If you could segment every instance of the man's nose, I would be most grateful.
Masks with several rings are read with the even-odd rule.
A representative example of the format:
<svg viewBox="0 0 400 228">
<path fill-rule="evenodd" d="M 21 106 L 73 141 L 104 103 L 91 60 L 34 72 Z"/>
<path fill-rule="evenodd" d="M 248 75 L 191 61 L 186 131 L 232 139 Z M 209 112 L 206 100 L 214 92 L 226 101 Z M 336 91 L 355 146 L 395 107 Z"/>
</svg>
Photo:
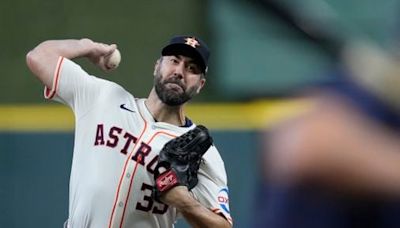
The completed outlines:
<svg viewBox="0 0 400 228">
<path fill-rule="evenodd" d="M 182 79 L 184 74 L 185 67 L 183 63 L 181 63 L 177 65 L 174 70 L 174 76 L 179 77 L 177 78 Z"/>
</svg>

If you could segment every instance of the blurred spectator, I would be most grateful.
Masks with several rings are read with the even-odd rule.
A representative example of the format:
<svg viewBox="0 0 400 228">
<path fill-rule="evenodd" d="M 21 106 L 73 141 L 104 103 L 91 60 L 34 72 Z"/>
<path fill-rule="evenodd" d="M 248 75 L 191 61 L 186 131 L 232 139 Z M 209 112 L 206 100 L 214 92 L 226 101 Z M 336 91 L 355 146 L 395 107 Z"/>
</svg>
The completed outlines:
<svg viewBox="0 0 400 228">
<path fill-rule="evenodd" d="M 375 77 L 383 72 L 387 72 L 387 67 L 396 68 L 396 64 L 376 64 L 366 61 L 365 55 L 363 61 L 355 61 L 346 57 L 346 66 L 330 72 L 332 81 L 313 85 L 296 95 L 297 98 L 305 98 L 311 107 L 305 112 L 301 113 L 295 117 L 266 130 L 263 138 L 265 157 L 264 162 L 266 182 L 261 191 L 258 212 L 255 227 L 400 227 L 400 219 L 397 215 L 400 211 L 400 118 L 396 104 L 400 97 L 392 96 L 396 93 L 382 93 L 386 88 L 371 86 L 363 81 L 367 77 L 371 79 L 370 75 L 358 75 L 374 70 L 374 85 L 379 82 L 381 86 L 397 76 L 393 70 L 391 77 Z M 399 87 L 399 83 L 390 87 Z"/>
<path fill-rule="evenodd" d="M 296 4 L 289 1 L 265 0 L 257 0 L 268 11 L 295 30 L 305 38 L 317 44 L 335 59 L 339 59 L 337 68 L 329 72 L 329 80 L 311 85 L 294 95 L 297 99 L 305 99 L 310 108 L 296 116 L 266 130 L 262 137 L 264 156 L 264 185 L 261 189 L 255 227 L 308 227 L 400 227 L 400 219 L 397 215 L 400 210 L 400 95 L 399 85 L 400 65 L 398 60 L 387 52 L 358 40 L 359 35 L 355 36 L 354 31 L 345 29 L 348 23 L 341 23 L 342 19 L 325 1 L 303 1 Z"/>
</svg>

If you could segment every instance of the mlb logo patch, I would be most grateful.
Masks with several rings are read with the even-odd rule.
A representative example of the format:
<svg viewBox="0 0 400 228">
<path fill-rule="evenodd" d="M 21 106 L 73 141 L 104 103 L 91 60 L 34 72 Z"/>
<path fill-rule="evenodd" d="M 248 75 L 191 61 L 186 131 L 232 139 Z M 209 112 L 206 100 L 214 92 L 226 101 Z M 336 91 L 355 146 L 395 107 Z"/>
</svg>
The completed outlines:
<svg viewBox="0 0 400 228">
<path fill-rule="evenodd" d="M 217 200 L 221 209 L 227 213 L 230 214 L 229 205 L 229 199 L 228 194 L 229 196 L 229 192 L 228 188 L 224 188 L 220 190 L 217 197 Z"/>
</svg>

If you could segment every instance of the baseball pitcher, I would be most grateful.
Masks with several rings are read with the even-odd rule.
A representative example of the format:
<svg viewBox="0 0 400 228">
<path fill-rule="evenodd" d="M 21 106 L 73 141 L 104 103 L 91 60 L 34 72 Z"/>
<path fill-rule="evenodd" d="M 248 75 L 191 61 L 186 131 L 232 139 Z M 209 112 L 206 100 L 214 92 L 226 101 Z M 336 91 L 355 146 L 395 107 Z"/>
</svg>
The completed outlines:
<svg viewBox="0 0 400 228">
<path fill-rule="evenodd" d="M 51 40 L 41 43 L 27 54 L 27 66 L 45 86 L 44 94 L 45 98 L 57 101 L 69 106 L 73 110 L 75 117 L 75 137 L 69 194 L 69 217 L 65 224 L 67 228 L 132 227 L 142 228 L 153 227 L 173 227 L 175 222 L 179 217 L 183 217 L 194 227 L 232 227 L 232 220 L 230 214 L 226 171 L 222 160 L 206 127 L 195 125 L 184 113 L 183 107 L 186 102 L 199 93 L 205 84 L 209 51 L 205 43 L 198 38 L 187 36 L 176 36 L 162 49 L 161 56 L 155 63 L 154 72 L 154 85 L 147 98 L 137 98 L 116 83 L 90 75 L 72 60 L 84 56 L 106 72 L 118 66 L 119 60 L 117 46 L 95 42 L 89 39 L 71 40 Z"/>
</svg>

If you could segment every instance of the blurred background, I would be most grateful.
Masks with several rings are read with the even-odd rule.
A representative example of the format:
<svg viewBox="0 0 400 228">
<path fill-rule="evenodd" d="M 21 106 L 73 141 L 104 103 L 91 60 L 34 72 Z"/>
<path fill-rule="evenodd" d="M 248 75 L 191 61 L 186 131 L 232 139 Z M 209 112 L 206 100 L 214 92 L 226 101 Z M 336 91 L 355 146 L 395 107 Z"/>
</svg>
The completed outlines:
<svg viewBox="0 0 400 228">
<path fill-rule="evenodd" d="M 253 212 L 257 206 L 256 192 L 261 176 L 259 134 L 261 129 L 296 113 L 306 106 L 289 98 L 292 91 L 313 82 L 328 80 L 325 71 L 337 62 L 336 58 L 319 44 L 308 38 L 270 12 L 248 0 L 230 0 L 207 1 L 203 0 L 141 1 L 95 1 L 57 0 L 53 1 L 37 0 L 29 1 L 0 1 L 0 29 L 1 33 L 0 70 L 2 79 L 0 85 L 0 227 L 61 227 L 67 217 L 68 205 L 68 185 L 73 143 L 73 113 L 56 103 L 44 102 L 42 85 L 28 70 L 25 63 L 25 54 L 32 48 L 46 39 L 82 38 L 86 37 L 106 43 L 116 43 L 122 54 L 122 61 L 118 69 L 107 74 L 97 69 L 85 60 L 77 60 L 90 73 L 119 83 L 137 97 L 147 96 L 152 84 L 153 67 L 161 49 L 172 36 L 178 34 L 192 34 L 200 37 L 210 45 L 211 55 L 207 84 L 202 93 L 188 107 L 188 114 L 198 123 L 204 124 L 210 128 L 226 165 L 229 180 L 231 213 L 236 227 L 252 227 Z M 297 9 L 313 5 L 313 12 L 326 16 L 333 14 L 345 31 L 365 36 L 383 47 L 391 46 L 399 31 L 399 0 L 365 1 L 347 0 L 300 0 L 302 1 L 283 1 Z M 186 227 L 185 223 L 179 222 L 177 227 Z"/>
</svg>

